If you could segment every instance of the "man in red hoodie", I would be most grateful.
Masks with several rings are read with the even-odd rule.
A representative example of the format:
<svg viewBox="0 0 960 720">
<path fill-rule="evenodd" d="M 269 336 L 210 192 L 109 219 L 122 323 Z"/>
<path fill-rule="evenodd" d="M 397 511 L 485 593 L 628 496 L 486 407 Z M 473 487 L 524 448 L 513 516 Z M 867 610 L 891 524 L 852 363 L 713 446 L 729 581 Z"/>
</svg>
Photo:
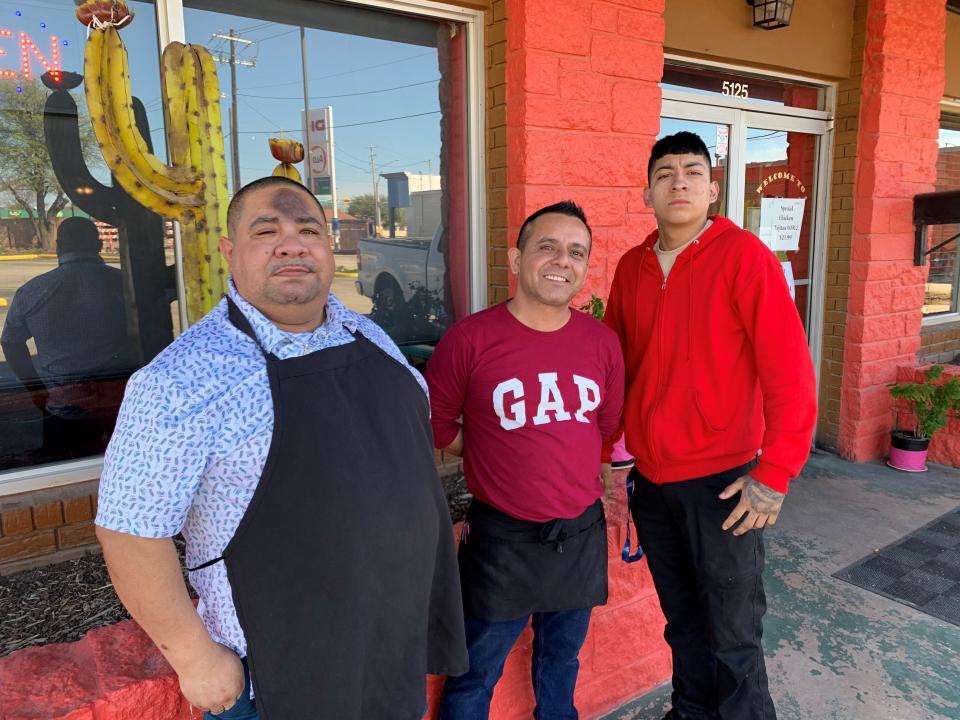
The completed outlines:
<svg viewBox="0 0 960 720">
<path fill-rule="evenodd" d="M 623 256 L 616 271 L 604 321 L 619 335 L 626 362 L 626 399 L 624 421 L 627 448 L 636 459 L 631 509 L 667 621 L 665 637 L 673 653 L 673 707 L 664 720 L 775 720 L 776 714 L 768 689 L 761 638 L 766 603 L 762 582 L 764 562 L 763 528 L 775 523 L 791 479 L 799 473 L 809 453 L 816 416 L 815 377 L 805 335 L 778 259 L 757 237 L 719 216 L 707 216 L 720 188 L 711 179 L 711 160 L 704 142 L 694 133 L 683 132 L 660 139 L 653 147 L 644 198 L 656 215 L 658 230 Z"/>
</svg>

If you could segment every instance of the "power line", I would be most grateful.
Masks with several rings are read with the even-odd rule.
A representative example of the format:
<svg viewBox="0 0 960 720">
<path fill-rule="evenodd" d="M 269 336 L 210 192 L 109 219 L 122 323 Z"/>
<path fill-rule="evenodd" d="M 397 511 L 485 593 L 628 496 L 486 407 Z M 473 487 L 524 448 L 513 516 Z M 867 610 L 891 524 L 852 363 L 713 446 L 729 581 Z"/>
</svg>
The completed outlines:
<svg viewBox="0 0 960 720">
<path fill-rule="evenodd" d="M 333 95 L 324 95 L 310 96 L 310 100 L 330 99 L 361 96 L 381 93 L 439 82 L 439 78 L 435 79 L 375 90 Z M 246 93 L 237 93 L 241 96 L 267 100 L 303 100 L 302 95 L 298 96 L 277 96 L 257 95 Z"/>
<path fill-rule="evenodd" d="M 337 130 L 352 127 L 374 124 L 419 117 L 440 114 L 441 110 L 432 111 L 407 115 L 393 117 L 361 122 L 335 125 Z M 274 130 L 260 130 L 256 131 L 241 131 L 241 134 L 260 134 L 272 132 Z M 302 133 L 302 130 L 291 130 L 290 133 Z"/>
<path fill-rule="evenodd" d="M 297 32 L 296 28 L 282 32 L 274 34 L 266 37 L 260 38 L 255 38 L 255 42 L 260 43 Z"/>
<path fill-rule="evenodd" d="M 395 64 L 417 58 L 435 55 L 435 52 L 426 52 L 397 59 L 386 62 L 345 71 L 328 75 L 311 78 L 311 80 L 316 80 L 337 77 L 376 68 Z M 300 84 L 300 81 L 291 81 L 283 83 L 273 83 L 256 86 L 251 86 L 247 89 L 273 88 L 294 84 Z"/>
<path fill-rule="evenodd" d="M 250 109 L 269 122 L 273 124 L 276 124 L 277 128 L 283 127 L 279 123 L 267 116 L 258 109 L 251 103 L 247 101 L 240 97 L 240 102 L 241 102 Z M 238 93 L 239 96 L 243 94 Z"/>
</svg>

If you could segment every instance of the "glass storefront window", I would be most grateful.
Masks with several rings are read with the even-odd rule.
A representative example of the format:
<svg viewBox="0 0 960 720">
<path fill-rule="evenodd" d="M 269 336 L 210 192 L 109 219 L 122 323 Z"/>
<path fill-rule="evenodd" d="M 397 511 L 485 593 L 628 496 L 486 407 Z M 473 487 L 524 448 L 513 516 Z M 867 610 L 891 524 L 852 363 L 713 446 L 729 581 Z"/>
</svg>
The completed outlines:
<svg viewBox="0 0 960 720">
<path fill-rule="evenodd" d="M 271 7 L 270 20 L 263 19 L 263 4 L 255 1 L 191 0 L 185 4 L 186 40 L 209 46 L 218 62 L 231 188 L 270 174 L 276 164 L 268 148 L 269 137 L 288 137 L 303 142 L 309 158 L 298 168 L 326 209 L 333 233 L 337 271 L 332 291 L 348 307 L 375 319 L 401 346 L 436 342 L 450 324 L 468 312 L 466 137 L 466 34 L 462 25 L 333 3 L 294 1 Z"/>
<path fill-rule="evenodd" d="M 925 316 L 958 312 L 958 296 L 960 289 L 960 238 L 929 254 L 927 260 L 929 268 L 923 312 Z M 936 191 L 960 190 L 960 116 L 944 115 L 941 119 L 941 126 L 938 139 L 937 173 L 935 187 Z M 928 248 L 935 247 L 960 233 L 960 224 L 932 226 L 928 228 Z"/>
<path fill-rule="evenodd" d="M 200 0 L 185 3 L 186 40 L 209 48 L 218 62 L 230 195 L 241 185 L 271 174 L 276 166 L 268 138 L 292 138 L 304 143 L 308 159 L 296 166 L 327 211 L 337 268 L 333 291 L 347 306 L 374 319 L 414 355 L 424 355 L 450 324 L 469 312 L 467 137 L 467 34 L 460 24 L 339 3 L 293 0 L 265 5 L 251 0 Z M 105 451 L 129 374 L 153 359 L 180 331 L 173 225 L 146 211 L 114 186 L 92 132 L 82 85 L 83 57 L 87 31 L 76 19 L 74 2 L 31 0 L 1 13 L 0 17 L 0 157 L 0 471 L 98 455 Z M 151 2 L 128 1 L 137 18 L 123 29 L 139 123 L 158 157 L 166 157 L 160 78 L 156 10 Z M 21 59 L 20 32 L 28 37 L 26 61 Z"/>
<path fill-rule="evenodd" d="M 112 183 L 92 132 L 82 85 L 86 29 L 75 19 L 75 3 L 27 1 L 0 11 L 0 172 L 0 470 L 101 454 L 110 436 L 127 378 L 171 341 L 178 330 L 173 252 L 169 225 L 134 202 Z M 160 94 L 155 10 L 151 3 L 129 2 L 137 18 L 124 29 L 124 40 L 131 51 L 130 66 L 132 93 L 149 111 Z M 164 156 L 163 116 L 153 113 L 141 131 L 153 141 L 157 155 Z"/>
</svg>

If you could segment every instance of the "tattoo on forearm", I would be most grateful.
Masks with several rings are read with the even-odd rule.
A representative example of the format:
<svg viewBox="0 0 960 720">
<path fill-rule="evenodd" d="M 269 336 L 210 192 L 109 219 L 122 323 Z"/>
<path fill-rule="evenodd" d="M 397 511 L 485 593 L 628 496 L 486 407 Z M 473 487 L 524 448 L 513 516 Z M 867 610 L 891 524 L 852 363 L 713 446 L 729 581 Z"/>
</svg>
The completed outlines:
<svg viewBox="0 0 960 720">
<path fill-rule="evenodd" d="M 750 477 L 744 486 L 743 491 L 748 501 L 756 512 L 766 514 L 774 514 L 780 511 L 785 495 L 762 484 Z"/>
</svg>

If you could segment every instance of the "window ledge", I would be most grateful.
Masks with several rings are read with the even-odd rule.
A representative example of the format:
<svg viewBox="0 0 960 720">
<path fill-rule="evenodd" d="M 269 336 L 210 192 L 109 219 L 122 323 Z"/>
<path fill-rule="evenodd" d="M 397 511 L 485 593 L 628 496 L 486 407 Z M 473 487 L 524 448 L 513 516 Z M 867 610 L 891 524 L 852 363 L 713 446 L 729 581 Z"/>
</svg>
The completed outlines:
<svg viewBox="0 0 960 720">
<path fill-rule="evenodd" d="M 0 473 L 0 497 L 69 485 L 82 482 L 99 479 L 103 469 L 103 455 L 74 461 L 37 466 Z"/>
<path fill-rule="evenodd" d="M 948 313 L 939 315 L 927 316 L 922 319 L 922 331 L 931 328 L 935 328 L 939 329 L 941 326 L 953 324 L 960 324 L 960 313 Z"/>
</svg>

